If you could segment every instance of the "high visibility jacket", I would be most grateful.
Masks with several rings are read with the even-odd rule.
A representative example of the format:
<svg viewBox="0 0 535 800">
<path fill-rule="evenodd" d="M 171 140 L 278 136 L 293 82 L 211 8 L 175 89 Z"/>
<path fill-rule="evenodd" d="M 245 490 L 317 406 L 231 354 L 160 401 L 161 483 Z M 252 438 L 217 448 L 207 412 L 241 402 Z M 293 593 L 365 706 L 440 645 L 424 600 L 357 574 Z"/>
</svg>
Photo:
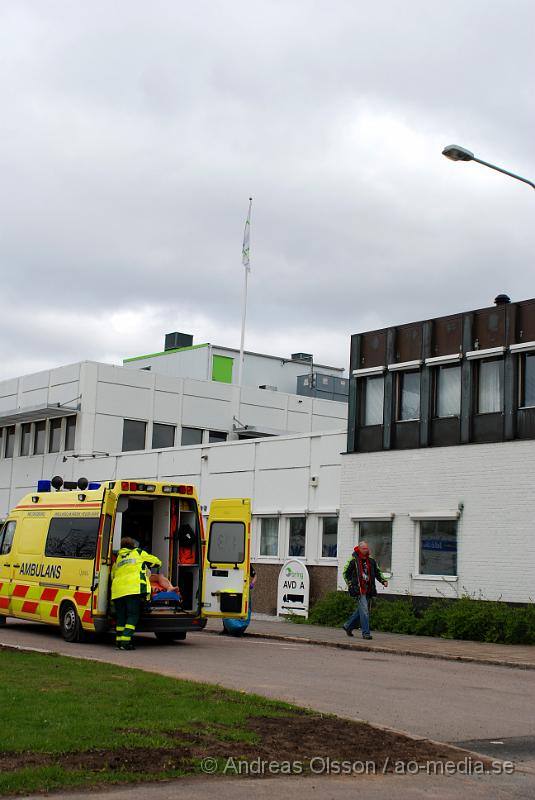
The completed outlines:
<svg viewBox="0 0 535 800">
<path fill-rule="evenodd" d="M 112 584 L 111 595 L 113 599 L 129 595 L 150 595 L 150 583 L 147 577 L 146 565 L 159 567 L 162 563 L 160 559 L 139 548 L 132 549 L 124 547 L 119 550 L 116 561 L 112 568 Z"/>
</svg>

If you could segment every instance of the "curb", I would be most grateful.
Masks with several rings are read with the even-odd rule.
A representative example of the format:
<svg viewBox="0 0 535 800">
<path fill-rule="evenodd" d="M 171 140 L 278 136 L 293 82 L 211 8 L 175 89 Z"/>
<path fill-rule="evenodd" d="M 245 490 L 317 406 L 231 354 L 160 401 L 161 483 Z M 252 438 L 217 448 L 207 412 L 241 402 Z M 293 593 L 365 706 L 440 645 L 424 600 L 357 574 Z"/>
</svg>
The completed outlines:
<svg viewBox="0 0 535 800">
<path fill-rule="evenodd" d="M 352 651 L 374 652 L 386 655 L 397 655 L 476 664 L 526 670 L 535 670 L 535 663 L 522 661 L 520 662 L 495 659 L 475 656 L 457 655 L 442 653 L 435 653 L 399 647 L 391 648 L 378 645 L 329 641 L 318 639 L 288 635 L 256 632 L 245 632 L 245 638 L 258 638 L 320 646 Z M 219 632 L 207 629 L 206 633 L 216 634 Z"/>
</svg>

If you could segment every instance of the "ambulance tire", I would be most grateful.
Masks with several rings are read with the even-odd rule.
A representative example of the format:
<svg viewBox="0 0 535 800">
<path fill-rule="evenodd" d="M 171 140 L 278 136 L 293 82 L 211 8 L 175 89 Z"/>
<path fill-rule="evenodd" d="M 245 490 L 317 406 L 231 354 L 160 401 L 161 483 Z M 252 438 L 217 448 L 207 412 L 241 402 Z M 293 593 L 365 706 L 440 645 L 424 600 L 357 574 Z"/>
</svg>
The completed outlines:
<svg viewBox="0 0 535 800">
<path fill-rule="evenodd" d="M 72 603 L 65 603 L 61 606 L 60 615 L 60 628 L 64 640 L 70 643 L 79 643 L 84 641 L 85 633 L 82 627 L 81 622 L 75 607 Z"/>
<path fill-rule="evenodd" d="M 170 643 L 174 641 L 182 641 L 186 639 L 186 632 L 178 632 L 174 633 L 164 632 L 155 632 L 155 635 L 158 641 L 162 643 Z"/>
<path fill-rule="evenodd" d="M 7 621 L 7 617 L 3 615 L 0 615 L 0 626 L 5 625 Z"/>
</svg>

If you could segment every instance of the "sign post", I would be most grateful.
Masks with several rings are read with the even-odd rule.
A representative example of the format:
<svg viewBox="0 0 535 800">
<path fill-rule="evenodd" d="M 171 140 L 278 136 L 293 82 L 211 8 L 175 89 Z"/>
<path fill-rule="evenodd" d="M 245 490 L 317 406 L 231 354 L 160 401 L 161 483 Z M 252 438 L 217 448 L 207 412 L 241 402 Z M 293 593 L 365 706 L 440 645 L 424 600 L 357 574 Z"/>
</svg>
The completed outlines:
<svg viewBox="0 0 535 800">
<path fill-rule="evenodd" d="M 298 559 L 289 559 L 284 564 L 280 572 L 278 581 L 277 602 L 277 616 L 289 614 L 308 617 L 310 582 L 308 571 L 304 563 Z"/>
</svg>

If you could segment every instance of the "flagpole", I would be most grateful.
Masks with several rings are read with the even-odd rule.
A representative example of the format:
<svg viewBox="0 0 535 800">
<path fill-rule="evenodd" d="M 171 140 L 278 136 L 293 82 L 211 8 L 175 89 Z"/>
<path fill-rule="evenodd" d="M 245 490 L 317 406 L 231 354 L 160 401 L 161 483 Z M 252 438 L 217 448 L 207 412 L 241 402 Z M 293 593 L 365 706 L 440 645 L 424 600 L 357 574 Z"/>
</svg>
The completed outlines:
<svg viewBox="0 0 535 800">
<path fill-rule="evenodd" d="M 250 257 L 249 253 L 250 231 L 250 224 L 252 204 L 252 199 L 250 196 L 249 201 L 249 207 L 247 219 L 245 225 L 242 255 L 242 261 L 244 268 L 244 279 L 243 292 L 242 313 L 241 336 L 239 365 L 238 384 L 241 388 L 242 384 L 244 361 L 245 328 L 246 322 L 247 301 L 248 281 L 248 277 L 250 270 Z"/>
</svg>

